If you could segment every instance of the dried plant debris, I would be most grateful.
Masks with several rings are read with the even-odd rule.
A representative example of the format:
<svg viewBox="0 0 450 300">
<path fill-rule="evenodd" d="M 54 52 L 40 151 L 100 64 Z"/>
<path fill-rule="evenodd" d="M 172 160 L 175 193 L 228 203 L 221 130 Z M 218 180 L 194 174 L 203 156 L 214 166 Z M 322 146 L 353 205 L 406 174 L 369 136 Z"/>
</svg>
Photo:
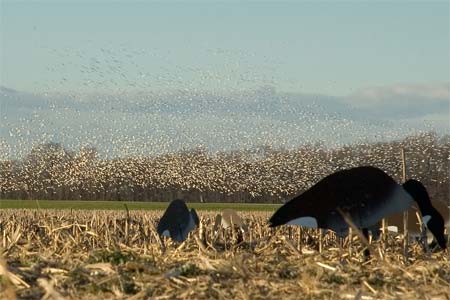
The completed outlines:
<svg viewBox="0 0 450 300">
<path fill-rule="evenodd" d="M 214 224 L 216 212 L 202 212 L 200 216 L 200 227 L 189 234 L 188 238 L 181 244 L 168 239 L 163 252 L 155 228 L 163 212 L 147 212 L 131 211 L 126 219 L 122 212 L 108 211 L 82 211 L 48 210 L 44 211 L 22 210 L 0 210 L 1 230 L 0 299 L 47 299 L 51 300 L 92 299 L 301 299 L 450 299 L 450 258 L 448 252 L 425 253 L 419 244 L 410 244 L 408 257 L 403 256 L 403 241 L 401 236 L 389 235 L 371 244 L 374 253 L 368 261 L 363 254 L 364 246 L 356 235 L 343 240 L 336 237 L 334 233 L 288 226 L 277 229 L 269 229 L 266 225 L 270 212 L 248 212 L 239 214 L 248 229 L 243 233 L 241 244 L 232 243 L 233 231 L 223 231 L 223 237 L 215 240 Z M 320 234 L 323 251 L 319 252 L 319 241 Z"/>
</svg>

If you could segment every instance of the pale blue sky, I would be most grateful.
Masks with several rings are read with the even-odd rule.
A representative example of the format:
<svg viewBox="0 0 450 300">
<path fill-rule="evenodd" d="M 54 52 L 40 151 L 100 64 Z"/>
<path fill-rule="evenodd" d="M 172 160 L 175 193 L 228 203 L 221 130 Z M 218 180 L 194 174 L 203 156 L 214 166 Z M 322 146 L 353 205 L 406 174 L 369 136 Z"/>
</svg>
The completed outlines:
<svg viewBox="0 0 450 300">
<path fill-rule="evenodd" d="M 2 0 L 0 5 L 1 27 L 1 46 L 0 85 L 16 89 L 33 92 L 77 90 L 99 90 L 118 91 L 124 89 L 226 89 L 234 90 L 270 85 L 281 91 L 346 95 L 366 87 L 392 85 L 401 83 L 416 84 L 449 83 L 449 5 L 447 1 L 430 3 L 397 1 L 358 4 L 349 2 L 295 3 L 263 3 L 235 2 L 210 4 L 189 2 L 185 3 L 99 2 L 95 4 L 72 1 L 58 4 L 36 1 L 29 3 Z"/>
</svg>

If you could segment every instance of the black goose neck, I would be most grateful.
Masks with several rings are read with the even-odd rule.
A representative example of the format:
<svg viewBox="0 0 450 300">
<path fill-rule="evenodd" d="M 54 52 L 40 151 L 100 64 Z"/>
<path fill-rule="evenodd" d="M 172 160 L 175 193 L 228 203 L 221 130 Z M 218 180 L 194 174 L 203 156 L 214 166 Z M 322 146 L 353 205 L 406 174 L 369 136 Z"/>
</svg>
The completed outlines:
<svg viewBox="0 0 450 300">
<path fill-rule="evenodd" d="M 428 193 L 427 190 L 424 185 L 420 182 L 416 180 L 412 179 L 410 179 L 403 184 L 403 188 L 408 192 L 418 205 L 422 215 L 427 215 L 432 213 L 434 209 L 431 203 L 431 201 Z"/>
</svg>

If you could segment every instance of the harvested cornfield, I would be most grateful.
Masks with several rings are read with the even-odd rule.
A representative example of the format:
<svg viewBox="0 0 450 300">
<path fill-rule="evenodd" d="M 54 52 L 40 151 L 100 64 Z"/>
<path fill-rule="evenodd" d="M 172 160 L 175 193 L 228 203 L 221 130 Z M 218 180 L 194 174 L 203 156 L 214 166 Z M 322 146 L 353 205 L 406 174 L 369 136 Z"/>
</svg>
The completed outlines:
<svg viewBox="0 0 450 300">
<path fill-rule="evenodd" d="M 363 247 L 357 235 L 342 241 L 336 238 L 333 233 L 287 226 L 274 230 L 267 227 L 266 223 L 270 212 L 252 212 L 240 213 L 250 229 L 242 234 L 231 229 L 217 233 L 213 232 L 214 212 L 199 212 L 202 224 L 184 243 L 176 244 L 168 240 L 160 240 L 155 231 L 155 225 L 162 212 L 122 211 L 19 210 L 0 210 L 0 226 L 2 254 L 0 270 L 2 275 L 0 299 L 237 299 L 450 299 L 450 263 L 448 253 L 444 252 L 425 253 L 418 243 L 410 245 L 408 255 L 404 257 L 402 236 L 386 236 L 370 245 L 372 256 L 366 260 L 362 253 Z"/>
</svg>

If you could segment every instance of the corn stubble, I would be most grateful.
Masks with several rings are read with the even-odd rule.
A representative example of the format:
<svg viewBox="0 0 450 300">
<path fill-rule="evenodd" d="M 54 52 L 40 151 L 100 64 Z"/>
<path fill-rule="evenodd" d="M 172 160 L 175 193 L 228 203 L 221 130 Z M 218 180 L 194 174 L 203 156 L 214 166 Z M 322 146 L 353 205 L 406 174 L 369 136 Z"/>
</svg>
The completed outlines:
<svg viewBox="0 0 450 300">
<path fill-rule="evenodd" d="M 254 299 L 450 299 L 450 265 L 448 252 L 427 253 L 417 244 L 410 245 L 407 258 L 403 256 L 403 240 L 401 236 L 389 236 L 369 245 L 372 255 L 368 260 L 363 256 L 364 245 L 356 234 L 352 235 L 352 240 L 336 238 L 333 233 L 287 226 L 276 229 L 267 228 L 266 223 L 270 213 L 264 212 L 240 213 L 249 228 L 238 241 L 236 232 L 231 228 L 217 232 L 213 231 L 215 212 L 200 212 L 201 226 L 183 243 L 177 244 L 157 236 L 154 226 L 163 212 L 141 212 L 44 210 L 0 210 L 0 234 L 2 254 L 0 258 L 0 299 Z"/>
</svg>

